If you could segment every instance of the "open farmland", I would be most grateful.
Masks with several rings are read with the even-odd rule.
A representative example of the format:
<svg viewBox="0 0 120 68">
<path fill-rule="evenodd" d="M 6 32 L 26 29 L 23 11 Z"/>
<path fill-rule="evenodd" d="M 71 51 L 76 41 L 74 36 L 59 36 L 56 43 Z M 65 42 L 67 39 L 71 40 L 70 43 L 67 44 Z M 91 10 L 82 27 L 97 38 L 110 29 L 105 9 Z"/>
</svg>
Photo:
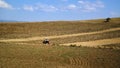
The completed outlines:
<svg viewBox="0 0 120 68">
<path fill-rule="evenodd" d="M 103 19 L 95 20 L 75 21 L 70 21 L 46 22 L 22 23 L 0 23 L 0 68 L 120 68 L 120 58 L 119 60 L 120 54 L 120 40 L 119 42 L 120 36 L 120 18 L 113 18 L 110 23 L 105 23 L 104 24 Z M 51 44 L 47 45 L 42 44 L 42 41 L 46 38 L 50 39 L 50 43 Z M 88 47 L 91 46 L 93 45 L 96 47 Z M 99 45 L 101 46 L 96 46 Z"/>
</svg>

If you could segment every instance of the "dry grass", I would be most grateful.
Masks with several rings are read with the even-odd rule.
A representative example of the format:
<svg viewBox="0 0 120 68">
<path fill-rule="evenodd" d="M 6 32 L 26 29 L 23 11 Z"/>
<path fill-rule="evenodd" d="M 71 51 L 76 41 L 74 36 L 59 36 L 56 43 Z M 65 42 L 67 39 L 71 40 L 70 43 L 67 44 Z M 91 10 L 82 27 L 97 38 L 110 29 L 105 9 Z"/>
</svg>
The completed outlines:
<svg viewBox="0 0 120 68">
<path fill-rule="evenodd" d="M 0 67 L 3 68 L 97 68 L 119 68 L 120 62 L 119 58 L 120 56 L 120 50 L 106 49 L 98 49 L 92 48 L 76 47 L 69 47 L 53 46 L 41 46 L 25 45 L 17 45 L 13 44 L 1 43 L 0 46 Z"/>
<path fill-rule="evenodd" d="M 120 44 L 112 44 L 108 45 L 104 45 L 100 46 L 100 48 L 104 48 L 115 49 L 120 49 Z"/>
<path fill-rule="evenodd" d="M 83 20 L 80 22 L 86 23 L 84 22 L 91 23 L 104 23 L 105 19 L 97 19 L 93 20 Z M 110 23 L 119 23 L 120 19 L 120 18 L 112 18 L 110 21 Z"/>
<path fill-rule="evenodd" d="M 69 22 L 65 21 L 67 22 L 49 22 L 33 23 L 0 23 L 0 39 L 11 38 L 19 38 L 39 36 L 52 36 L 57 35 L 72 34 L 85 32 L 89 32 L 102 30 L 116 27 L 120 27 L 120 23 L 118 23 L 110 22 L 109 24 L 105 23 L 91 23 L 93 22 L 89 23 L 85 22 L 86 23 L 82 23 L 79 21 L 73 22 Z M 120 21 L 120 19 L 116 19 L 119 21 Z"/>
<path fill-rule="evenodd" d="M 100 40 L 100 39 L 108 39 L 108 38 L 111 39 L 111 38 L 117 38 L 117 37 L 120 37 L 120 31 L 113 31 L 113 32 L 102 33 L 103 34 L 83 35 L 84 36 L 66 37 L 66 38 L 54 38 L 54 39 L 50 39 L 50 43 L 51 43 L 51 45 L 59 45 L 59 44 L 64 44 L 64 43 L 84 42 L 84 41 L 94 41 L 94 40 Z M 37 45 L 42 45 L 42 40 L 37 40 L 37 41 L 27 41 L 27 42 L 24 42 L 24 43 L 27 43 L 27 44 L 37 44 Z M 23 43 L 23 42 L 22 43 Z"/>
<path fill-rule="evenodd" d="M 113 49 L 113 47 L 115 48 L 119 47 L 119 44 L 107 45 L 102 46 L 104 47 L 99 47 L 98 49 L 94 48 L 82 47 L 74 47 L 56 46 L 59 44 L 64 43 L 68 43 L 85 41 L 89 41 L 103 39 L 107 39 L 120 37 L 120 31 L 118 30 L 119 31 L 114 31 L 105 33 L 88 35 L 78 36 L 75 37 L 61 38 L 50 39 L 50 42 L 55 46 L 49 46 L 41 44 L 42 40 L 38 41 L 24 42 L 14 43 L 10 42 L 4 43 L 0 43 L 0 68 L 120 68 L 120 58 L 119 60 L 120 54 L 120 49 Z M 99 20 L 78 21 L 74 21 L 68 22 L 69 21 L 50 22 L 45 22 L 37 23 L 39 22 L 33 23 L 0 23 L 0 39 L 6 39 L 13 38 L 13 39 L 17 38 L 22 38 L 40 36 L 40 37 L 45 36 L 51 36 L 69 34 L 73 34 L 78 33 L 89 32 L 98 31 L 111 28 L 115 28 L 120 27 L 120 18 L 115 18 L 109 23 L 103 23 L 103 19 Z M 111 46 L 112 48 L 112 49 L 110 48 Z"/>
</svg>

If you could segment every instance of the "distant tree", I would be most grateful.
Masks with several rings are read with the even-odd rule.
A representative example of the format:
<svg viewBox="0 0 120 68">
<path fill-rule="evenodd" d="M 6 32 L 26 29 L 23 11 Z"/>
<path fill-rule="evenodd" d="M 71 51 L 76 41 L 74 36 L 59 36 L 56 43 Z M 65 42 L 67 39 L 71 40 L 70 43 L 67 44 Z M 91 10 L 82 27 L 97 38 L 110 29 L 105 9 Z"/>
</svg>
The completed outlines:
<svg viewBox="0 0 120 68">
<path fill-rule="evenodd" d="M 107 17 L 109 18 L 106 18 L 104 22 L 106 22 L 104 23 L 110 22 L 111 18 Z"/>
</svg>

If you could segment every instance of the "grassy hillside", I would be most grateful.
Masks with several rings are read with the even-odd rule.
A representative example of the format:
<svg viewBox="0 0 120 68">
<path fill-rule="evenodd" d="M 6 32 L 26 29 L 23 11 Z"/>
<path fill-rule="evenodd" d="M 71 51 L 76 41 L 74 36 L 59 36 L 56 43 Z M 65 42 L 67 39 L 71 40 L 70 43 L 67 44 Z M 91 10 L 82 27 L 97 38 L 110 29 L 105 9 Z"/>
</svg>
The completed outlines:
<svg viewBox="0 0 120 68">
<path fill-rule="evenodd" d="M 112 19 L 114 20 L 109 23 L 110 24 L 106 23 L 103 23 L 103 20 L 93 20 L 89 20 L 83 23 L 80 21 L 70 21 L 72 22 L 66 21 L 50 22 L 42 22 L 38 23 L 40 22 L 34 23 L 36 22 L 32 23 L 0 23 L 0 39 L 5 38 L 21 38 L 26 37 L 41 36 L 49 36 L 53 35 L 51 36 L 58 35 L 71 34 L 86 32 L 97 31 L 107 29 L 109 28 L 120 27 L 120 22 L 119 24 L 120 18 L 115 18 L 117 19 Z M 98 22 L 100 21 L 102 23 L 96 23 Z M 96 22 L 95 24 L 94 21 Z"/>
<path fill-rule="evenodd" d="M 46 22 L 42 22 L 26 23 L 28 22 L 22 23 L 0 23 L 0 68 L 120 68 L 120 45 L 119 43 L 107 45 L 101 45 L 105 48 L 98 47 L 98 48 L 91 47 L 77 46 L 59 46 L 59 44 L 69 43 L 80 42 L 84 42 L 100 40 L 106 39 L 119 38 L 120 38 L 120 30 L 116 30 L 104 32 L 100 33 L 100 31 L 117 28 L 120 28 L 120 18 L 112 18 L 111 22 L 107 23 L 102 22 L 105 20 L 101 19 L 95 20 L 75 21 L 68 21 Z M 93 33 L 91 34 L 86 34 L 75 36 L 53 38 L 49 39 L 50 41 L 50 45 L 46 45 L 41 42 L 44 40 L 29 40 L 31 39 L 35 39 L 34 37 L 40 38 L 41 37 L 56 36 L 78 34 L 78 33 L 82 34 L 83 33 Z M 6 42 L 1 42 L 1 40 L 11 39 L 15 40 L 19 40 L 20 38 L 24 39 L 28 39 L 28 41 Z"/>
</svg>

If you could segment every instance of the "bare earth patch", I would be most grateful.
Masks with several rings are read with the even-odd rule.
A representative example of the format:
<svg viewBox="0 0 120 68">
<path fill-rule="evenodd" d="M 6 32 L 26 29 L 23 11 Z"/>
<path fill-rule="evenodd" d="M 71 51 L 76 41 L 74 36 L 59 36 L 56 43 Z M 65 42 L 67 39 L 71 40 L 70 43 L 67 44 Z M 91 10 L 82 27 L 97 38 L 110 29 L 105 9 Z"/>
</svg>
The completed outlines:
<svg viewBox="0 0 120 68">
<path fill-rule="evenodd" d="M 62 45 L 68 46 L 73 45 L 80 46 L 84 46 L 93 47 L 97 47 L 103 45 L 116 44 L 120 43 L 120 38 L 115 38 L 111 39 L 107 39 L 99 40 L 92 41 L 80 42 L 71 43 L 61 44 Z"/>
</svg>

